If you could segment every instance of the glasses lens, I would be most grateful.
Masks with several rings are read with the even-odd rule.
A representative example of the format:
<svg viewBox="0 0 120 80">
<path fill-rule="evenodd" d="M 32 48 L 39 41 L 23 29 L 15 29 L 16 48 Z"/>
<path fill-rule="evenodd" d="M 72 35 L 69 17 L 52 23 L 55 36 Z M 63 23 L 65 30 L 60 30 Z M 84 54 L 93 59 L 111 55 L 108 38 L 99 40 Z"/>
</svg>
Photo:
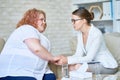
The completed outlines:
<svg viewBox="0 0 120 80">
<path fill-rule="evenodd" d="M 40 20 L 46 22 L 46 20 L 44 19 L 42 19 Z"/>
<path fill-rule="evenodd" d="M 42 19 L 38 19 L 40 20 L 46 22 L 46 19 L 40 18 Z"/>
<path fill-rule="evenodd" d="M 81 20 L 83 19 L 71 19 L 71 22 L 75 23 L 76 21 Z"/>
<path fill-rule="evenodd" d="M 71 23 L 72 21 L 74 24 L 75 20 L 76 19 L 71 19 Z"/>
</svg>

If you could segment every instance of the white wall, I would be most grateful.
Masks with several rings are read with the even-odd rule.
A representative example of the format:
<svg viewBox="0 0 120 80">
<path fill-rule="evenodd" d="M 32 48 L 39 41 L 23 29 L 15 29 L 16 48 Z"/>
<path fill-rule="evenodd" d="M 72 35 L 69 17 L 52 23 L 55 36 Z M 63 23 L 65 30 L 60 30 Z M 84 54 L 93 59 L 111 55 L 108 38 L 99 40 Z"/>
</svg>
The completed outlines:
<svg viewBox="0 0 120 80">
<path fill-rule="evenodd" d="M 0 36 L 7 40 L 8 37 L 15 28 L 17 23 L 21 18 L 25 11 L 31 8 L 35 8 L 44 10 L 46 12 L 47 18 L 47 24 L 48 26 L 44 34 L 46 35 L 51 42 L 52 50 L 52 52 L 54 55 L 64 53 L 71 53 L 70 48 L 69 42 L 71 38 L 73 35 L 72 31 L 73 29 L 70 20 L 72 8 L 71 0 L 0 0 Z"/>
</svg>

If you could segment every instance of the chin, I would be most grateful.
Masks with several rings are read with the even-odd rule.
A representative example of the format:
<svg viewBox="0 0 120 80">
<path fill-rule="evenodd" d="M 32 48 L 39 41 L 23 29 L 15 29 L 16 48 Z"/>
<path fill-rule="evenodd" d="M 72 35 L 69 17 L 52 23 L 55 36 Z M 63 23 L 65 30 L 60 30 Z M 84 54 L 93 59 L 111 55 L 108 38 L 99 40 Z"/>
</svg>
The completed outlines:
<svg viewBox="0 0 120 80">
<path fill-rule="evenodd" d="M 78 29 L 76 28 L 73 29 L 76 31 L 78 31 Z"/>
<path fill-rule="evenodd" d="M 44 31 L 39 30 L 40 33 L 43 33 Z"/>
<path fill-rule="evenodd" d="M 43 33 L 45 30 L 45 29 L 39 32 Z"/>
</svg>

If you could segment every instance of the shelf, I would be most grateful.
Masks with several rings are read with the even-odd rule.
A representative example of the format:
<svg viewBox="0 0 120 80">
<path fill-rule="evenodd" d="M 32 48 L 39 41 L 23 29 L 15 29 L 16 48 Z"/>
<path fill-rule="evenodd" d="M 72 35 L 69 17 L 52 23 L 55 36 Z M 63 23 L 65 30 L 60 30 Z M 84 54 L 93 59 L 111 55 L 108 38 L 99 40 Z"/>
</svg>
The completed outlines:
<svg viewBox="0 0 120 80">
<path fill-rule="evenodd" d="M 102 19 L 98 20 L 96 19 L 97 20 L 92 20 L 92 22 L 103 21 L 112 21 L 112 19 Z"/>
<path fill-rule="evenodd" d="M 72 3 L 74 7 L 75 10 L 75 8 L 84 7 L 89 10 L 91 6 L 92 6 L 96 5 L 101 7 L 103 12 L 103 14 L 102 18 L 99 18 L 100 13 L 101 12 L 96 9 L 93 9 L 94 15 L 94 20 L 90 21 L 96 25 L 98 27 L 103 27 L 103 25 L 105 29 L 111 32 L 111 31 L 116 32 L 120 32 L 120 26 L 119 28 L 120 22 L 120 9 L 119 11 L 120 7 L 120 0 L 72 0 Z M 109 29 L 110 27 L 110 31 Z"/>
<path fill-rule="evenodd" d="M 115 13 L 116 17 L 114 18 L 119 19 L 120 19 L 120 9 L 119 11 L 120 7 L 120 1 L 116 1 L 116 8 L 115 6 L 116 10 L 116 15 Z"/>
<path fill-rule="evenodd" d="M 88 0 L 90 1 L 86 0 L 81 0 L 83 1 L 79 0 L 73 0 L 73 5 L 77 5 L 82 4 L 82 5 L 85 4 L 89 4 L 100 3 L 107 2 L 111 0 Z"/>
<path fill-rule="evenodd" d="M 120 18 L 116 18 L 115 20 L 120 20 Z"/>
</svg>

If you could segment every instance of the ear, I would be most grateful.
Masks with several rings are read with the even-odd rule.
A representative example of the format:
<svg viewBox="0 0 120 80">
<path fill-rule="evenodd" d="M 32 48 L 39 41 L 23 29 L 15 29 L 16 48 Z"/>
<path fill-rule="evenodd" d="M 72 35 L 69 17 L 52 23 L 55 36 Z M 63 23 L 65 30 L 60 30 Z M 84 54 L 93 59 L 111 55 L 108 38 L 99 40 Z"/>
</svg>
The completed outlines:
<svg viewBox="0 0 120 80">
<path fill-rule="evenodd" d="M 87 23 L 87 20 L 85 19 L 83 19 L 83 23 Z"/>
</svg>

